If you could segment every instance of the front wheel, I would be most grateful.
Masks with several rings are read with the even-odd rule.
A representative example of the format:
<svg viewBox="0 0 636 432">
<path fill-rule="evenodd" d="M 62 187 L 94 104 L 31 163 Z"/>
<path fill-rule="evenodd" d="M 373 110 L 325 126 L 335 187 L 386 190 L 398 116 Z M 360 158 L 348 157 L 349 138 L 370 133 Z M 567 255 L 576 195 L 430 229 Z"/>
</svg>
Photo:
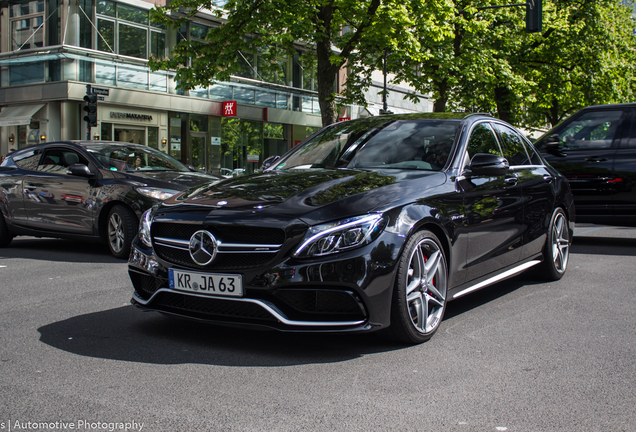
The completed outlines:
<svg viewBox="0 0 636 432">
<path fill-rule="evenodd" d="M 548 281 L 555 281 L 561 279 L 565 273 L 569 259 L 569 250 L 571 242 L 568 219 L 563 209 L 559 207 L 554 212 L 551 219 L 547 235 L 547 239 L 544 251 L 544 260 L 541 271 L 541 276 Z"/>
<path fill-rule="evenodd" d="M 127 259 L 129 255 L 132 241 L 137 232 L 138 222 L 136 217 L 132 211 L 127 207 L 123 205 L 116 205 L 109 211 L 107 230 L 109 248 L 113 256 L 120 259 Z"/>
<path fill-rule="evenodd" d="M 412 344 L 421 343 L 431 338 L 440 326 L 445 311 L 447 300 L 447 287 L 448 271 L 443 249 L 437 237 L 431 231 L 420 231 L 411 237 L 408 241 L 398 265 L 397 279 L 395 283 L 392 303 L 390 333 L 397 340 Z"/>
</svg>

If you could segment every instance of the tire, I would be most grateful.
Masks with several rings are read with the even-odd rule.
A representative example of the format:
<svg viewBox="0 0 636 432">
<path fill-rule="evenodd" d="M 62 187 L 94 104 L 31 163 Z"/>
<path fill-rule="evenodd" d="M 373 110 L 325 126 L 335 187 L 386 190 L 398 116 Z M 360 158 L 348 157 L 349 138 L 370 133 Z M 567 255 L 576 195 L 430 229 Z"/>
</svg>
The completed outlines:
<svg viewBox="0 0 636 432">
<path fill-rule="evenodd" d="M 556 281 L 562 278 L 566 271 L 569 258 L 569 252 L 571 241 L 570 236 L 568 219 L 563 209 L 559 207 L 554 212 L 551 218 L 544 250 L 544 260 L 540 268 L 540 275 L 542 279 L 549 281 Z"/>
<path fill-rule="evenodd" d="M 5 219 L 1 212 L 0 213 L 0 248 L 3 248 L 8 246 L 11 242 L 13 238 L 13 236 L 8 229 Z"/>
<path fill-rule="evenodd" d="M 389 330 L 393 339 L 410 344 L 416 344 L 424 342 L 431 338 L 440 326 L 445 310 L 447 302 L 447 292 L 448 270 L 442 246 L 437 237 L 431 231 L 419 231 L 408 240 L 398 264 L 397 278 L 394 287 L 391 311 L 391 324 Z"/>
<path fill-rule="evenodd" d="M 113 207 L 109 212 L 107 224 L 107 240 L 109 248 L 113 256 L 120 259 L 127 259 L 130 253 L 132 241 L 136 234 L 138 229 L 138 221 L 134 213 L 126 206 L 120 204 Z"/>
</svg>

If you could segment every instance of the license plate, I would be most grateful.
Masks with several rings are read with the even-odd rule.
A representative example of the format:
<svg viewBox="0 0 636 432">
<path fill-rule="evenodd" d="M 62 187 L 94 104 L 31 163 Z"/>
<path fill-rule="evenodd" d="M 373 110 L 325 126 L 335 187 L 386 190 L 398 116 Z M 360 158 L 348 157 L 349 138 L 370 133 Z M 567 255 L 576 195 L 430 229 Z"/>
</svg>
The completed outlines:
<svg viewBox="0 0 636 432">
<path fill-rule="evenodd" d="M 221 296 L 239 297 L 243 296 L 242 275 L 228 274 L 208 273 L 185 271 L 174 269 L 169 269 L 169 287 L 178 290 Z"/>
</svg>

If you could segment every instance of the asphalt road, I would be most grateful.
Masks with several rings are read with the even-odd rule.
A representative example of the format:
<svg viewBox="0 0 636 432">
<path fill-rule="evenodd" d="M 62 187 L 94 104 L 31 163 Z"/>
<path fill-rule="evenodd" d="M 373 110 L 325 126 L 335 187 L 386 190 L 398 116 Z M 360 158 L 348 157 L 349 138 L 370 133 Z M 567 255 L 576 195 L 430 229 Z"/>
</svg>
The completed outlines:
<svg viewBox="0 0 636 432">
<path fill-rule="evenodd" d="M 124 262 L 111 258 L 104 247 L 48 239 L 16 238 L 10 247 L 0 251 L 0 430 L 23 430 L 266 431 L 611 431 L 636 431 L 636 229 L 578 225 L 567 275 L 558 283 L 543 283 L 525 274 L 450 303 L 439 332 L 426 344 L 408 347 L 392 344 L 371 335 L 310 335 L 252 332 L 171 319 L 158 314 L 141 312 L 129 304 L 131 289 Z"/>
</svg>

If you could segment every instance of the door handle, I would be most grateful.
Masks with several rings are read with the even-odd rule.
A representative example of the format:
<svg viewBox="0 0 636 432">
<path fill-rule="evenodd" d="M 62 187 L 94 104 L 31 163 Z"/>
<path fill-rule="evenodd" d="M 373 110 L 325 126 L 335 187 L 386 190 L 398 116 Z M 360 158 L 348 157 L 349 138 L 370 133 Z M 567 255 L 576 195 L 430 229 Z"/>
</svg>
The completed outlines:
<svg viewBox="0 0 636 432">
<path fill-rule="evenodd" d="M 519 179 L 515 176 L 511 176 L 513 177 L 508 177 L 504 180 L 507 186 L 513 186 L 517 184 L 518 180 Z"/>
<path fill-rule="evenodd" d="M 585 161 L 590 162 L 603 162 L 608 160 L 606 158 L 596 157 L 589 157 L 591 158 L 586 158 Z"/>
<path fill-rule="evenodd" d="M 545 174 L 543 177 L 544 181 L 549 182 L 551 182 L 554 178 L 554 177 L 548 174 Z"/>
</svg>

